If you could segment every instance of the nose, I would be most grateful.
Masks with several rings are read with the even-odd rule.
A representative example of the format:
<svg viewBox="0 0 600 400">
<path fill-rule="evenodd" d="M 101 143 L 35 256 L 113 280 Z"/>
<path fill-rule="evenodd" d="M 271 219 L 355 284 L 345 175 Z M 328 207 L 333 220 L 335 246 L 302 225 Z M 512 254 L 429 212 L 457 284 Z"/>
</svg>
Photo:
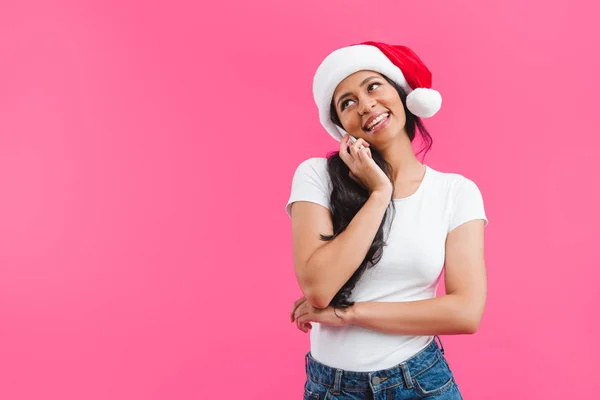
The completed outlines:
<svg viewBox="0 0 600 400">
<path fill-rule="evenodd" d="M 375 99 L 370 96 L 363 96 L 363 98 L 359 99 L 359 108 L 358 108 L 360 115 L 364 115 L 369 113 L 375 107 L 376 103 Z"/>
</svg>

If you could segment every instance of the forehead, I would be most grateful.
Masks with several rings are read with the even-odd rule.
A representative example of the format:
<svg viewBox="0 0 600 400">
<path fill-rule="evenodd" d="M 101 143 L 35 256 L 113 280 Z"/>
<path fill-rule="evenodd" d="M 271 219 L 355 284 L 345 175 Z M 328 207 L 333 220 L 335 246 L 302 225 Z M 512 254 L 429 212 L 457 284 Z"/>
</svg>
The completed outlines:
<svg viewBox="0 0 600 400">
<path fill-rule="evenodd" d="M 382 78 L 381 74 L 377 72 L 369 70 L 362 70 L 354 73 L 350 75 L 340 82 L 336 88 L 333 95 L 334 99 L 338 96 L 343 94 L 347 92 L 351 92 L 357 90 L 360 86 L 363 81 L 371 77 L 377 77 Z"/>
</svg>

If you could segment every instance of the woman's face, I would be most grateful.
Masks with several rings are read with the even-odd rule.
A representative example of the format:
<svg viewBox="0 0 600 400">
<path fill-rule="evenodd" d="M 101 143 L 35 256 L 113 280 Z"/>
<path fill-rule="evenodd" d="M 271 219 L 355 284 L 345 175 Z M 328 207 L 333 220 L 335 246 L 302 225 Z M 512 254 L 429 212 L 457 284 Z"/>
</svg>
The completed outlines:
<svg viewBox="0 0 600 400">
<path fill-rule="evenodd" d="M 371 71 L 359 71 L 349 76 L 338 85 L 333 96 L 334 105 L 339 119 L 343 127 L 348 133 L 356 138 L 362 138 L 370 143 L 383 142 L 403 132 L 406 120 L 403 103 L 396 89 L 387 82 L 379 73 Z"/>
</svg>

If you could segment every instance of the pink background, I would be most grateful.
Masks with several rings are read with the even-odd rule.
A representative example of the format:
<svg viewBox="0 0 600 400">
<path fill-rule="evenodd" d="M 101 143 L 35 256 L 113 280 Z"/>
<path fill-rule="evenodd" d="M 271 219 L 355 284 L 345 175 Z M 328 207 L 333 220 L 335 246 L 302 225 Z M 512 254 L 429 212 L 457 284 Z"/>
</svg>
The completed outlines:
<svg viewBox="0 0 600 400">
<path fill-rule="evenodd" d="M 445 96 L 441 113 L 427 123 L 435 143 L 425 162 L 437 169 L 462 173 L 479 183 L 491 222 L 486 231 L 489 297 L 480 331 L 474 336 L 442 337 L 465 399 L 597 399 L 600 289 L 598 156 L 600 115 L 597 98 L 600 38 L 595 1 L 524 1 L 520 0 L 413 2 L 316 1 L 283 2 L 274 0 L 197 2 L 69 1 L 39 2 L 4 0 L 0 7 L 0 399 L 300 399 L 308 337 L 288 322 L 289 309 L 300 293 L 292 270 L 290 222 L 284 212 L 293 171 L 304 158 L 324 155 L 338 145 L 320 127 L 311 95 L 312 74 L 320 61 L 331 49 L 369 39 L 412 46 L 434 72 L 434 84 Z"/>
</svg>

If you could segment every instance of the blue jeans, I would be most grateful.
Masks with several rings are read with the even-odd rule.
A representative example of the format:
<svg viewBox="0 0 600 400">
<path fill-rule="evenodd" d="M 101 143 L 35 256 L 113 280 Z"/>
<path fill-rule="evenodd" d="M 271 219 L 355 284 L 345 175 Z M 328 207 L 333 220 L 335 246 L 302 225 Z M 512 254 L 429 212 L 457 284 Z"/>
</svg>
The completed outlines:
<svg viewBox="0 0 600 400">
<path fill-rule="evenodd" d="M 458 400 L 462 398 L 452 372 L 444 356 L 444 349 L 440 339 L 436 336 L 440 343 L 441 349 L 434 340 L 421 351 L 404 362 L 388 369 L 370 372 L 358 372 L 346 371 L 329 367 L 314 360 L 309 352 L 306 356 L 306 372 L 307 376 L 304 393 L 304 400 L 361 400 L 365 399 L 374 400 L 409 400 L 426 398 L 430 400 Z"/>
</svg>

